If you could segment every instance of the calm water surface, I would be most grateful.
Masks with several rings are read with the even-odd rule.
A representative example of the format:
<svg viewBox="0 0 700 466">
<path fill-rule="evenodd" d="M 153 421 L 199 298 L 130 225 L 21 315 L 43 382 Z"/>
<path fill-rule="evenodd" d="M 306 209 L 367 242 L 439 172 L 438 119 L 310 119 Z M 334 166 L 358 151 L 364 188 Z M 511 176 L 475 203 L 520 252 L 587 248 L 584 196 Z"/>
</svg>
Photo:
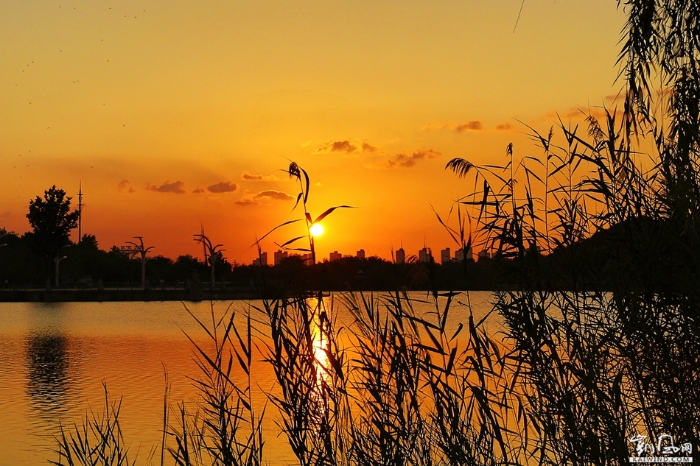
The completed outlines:
<svg viewBox="0 0 700 466">
<path fill-rule="evenodd" d="M 197 341 L 205 341 L 203 333 L 180 302 L 119 302 L 115 303 L 0 303 L 0 466 L 39 465 L 58 457 L 53 451 L 59 424 L 70 426 L 80 421 L 90 409 L 99 414 L 104 410 L 104 383 L 113 402 L 122 399 L 121 426 L 131 454 L 138 452 L 137 464 L 149 464 L 149 456 L 159 448 L 163 422 L 164 366 L 171 386 L 170 403 L 172 408 L 180 402 L 196 404 L 196 393 L 188 376 L 196 377 L 198 370 L 192 358 L 192 346 L 182 332 L 186 332 Z M 276 438 L 278 415 L 268 408 L 266 431 L 273 434 L 266 439 L 267 457 L 272 464 L 285 464 L 295 461 L 282 435 Z M 254 396 L 261 406 L 265 399 L 263 391 L 274 388 L 274 374 L 261 361 L 252 367 L 256 384 L 261 390 Z M 486 292 L 470 293 L 471 308 L 477 320 L 489 312 L 492 295 Z M 468 307 L 458 304 L 453 310 L 448 326 L 453 328 L 468 319 Z M 191 311 L 201 319 L 211 319 L 211 304 L 207 303 L 186 303 Z M 333 307 L 340 325 L 350 325 L 351 317 L 341 304 L 335 303 Z M 252 306 L 260 306 L 261 302 L 241 302 L 232 303 L 231 309 L 241 316 Z M 431 304 L 417 303 L 413 307 L 418 313 L 425 314 L 434 309 Z M 217 314 L 223 313 L 231 303 L 215 302 L 214 309 Z M 412 298 L 425 300 L 425 293 L 415 293 Z M 497 330 L 498 323 L 490 323 L 489 332 Z M 158 450 L 152 463 L 157 465 L 160 454 Z M 462 295 L 460 302 L 466 301 L 466 295 Z"/>
</svg>

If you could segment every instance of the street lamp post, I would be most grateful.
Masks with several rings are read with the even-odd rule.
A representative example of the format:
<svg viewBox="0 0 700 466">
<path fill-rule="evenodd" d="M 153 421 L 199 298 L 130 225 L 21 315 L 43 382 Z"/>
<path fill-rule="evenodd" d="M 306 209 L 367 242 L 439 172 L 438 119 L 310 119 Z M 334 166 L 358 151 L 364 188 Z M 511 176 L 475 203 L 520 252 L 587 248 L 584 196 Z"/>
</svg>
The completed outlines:
<svg viewBox="0 0 700 466">
<path fill-rule="evenodd" d="M 139 244 L 131 241 L 127 241 L 127 243 L 133 245 L 136 251 L 140 254 L 141 258 L 141 283 L 142 289 L 146 290 L 146 280 L 145 265 L 147 260 L 146 256 L 149 250 L 154 248 L 154 246 L 145 247 L 142 236 L 135 236 L 134 238 L 139 240 Z"/>
<path fill-rule="evenodd" d="M 60 256 L 60 251 L 59 251 L 54 259 L 53 259 L 55 263 L 55 287 L 59 287 L 59 265 L 62 260 L 67 258 L 67 256 Z"/>
<path fill-rule="evenodd" d="M 195 237 L 195 241 L 202 243 L 205 247 L 205 252 L 209 252 L 210 272 L 210 290 L 213 291 L 215 283 L 215 267 L 218 260 L 223 258 L 222 253 L 223 249 L 219 249 L 224 245 L 220 244 L 214 245 L 208 237 L 204 233 L 192 235 Z M 206 262 L 206 256 L 205 259 Z"/>
</svg>

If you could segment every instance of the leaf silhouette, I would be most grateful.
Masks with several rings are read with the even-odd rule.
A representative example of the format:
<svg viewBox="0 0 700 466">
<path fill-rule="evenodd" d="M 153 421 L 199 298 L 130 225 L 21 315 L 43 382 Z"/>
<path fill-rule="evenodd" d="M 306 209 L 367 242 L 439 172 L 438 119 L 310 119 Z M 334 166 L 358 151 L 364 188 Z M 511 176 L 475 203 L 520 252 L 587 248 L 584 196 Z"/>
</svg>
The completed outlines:
<svg viewBox="0 0 700 466">
<path fill-rule="evenodd" d="M 316 219 L 313 223 L 318 223 L 321 221 L 331 213 L 335 210 L 339 208 L 353 208 L 352 206 L 344 205 L 340 205 L 342 206 L 338 206 L 332 207 L 328 209 L 318 217 Z"/>
</svg>

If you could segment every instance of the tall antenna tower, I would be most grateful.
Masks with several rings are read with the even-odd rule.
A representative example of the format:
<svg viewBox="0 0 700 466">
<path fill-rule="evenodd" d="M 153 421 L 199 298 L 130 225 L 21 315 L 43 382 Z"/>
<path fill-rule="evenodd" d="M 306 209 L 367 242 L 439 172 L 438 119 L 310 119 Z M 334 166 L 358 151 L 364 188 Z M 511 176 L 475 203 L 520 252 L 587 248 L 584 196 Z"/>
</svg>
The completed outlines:
<svg viewBox="0 0 700 466">
<path fill-rule="evenodd" d="M 83 195 L 82 190 L 82 183 L 80 180 L 80 186 L 78 196 L 79 199 L 78 204 L 78 210 L 79 214 L 78 221 L 78 244 L 80 244 L 82 237 L 82 205 L 83 207 L 82 200 Z"/>
</svg>

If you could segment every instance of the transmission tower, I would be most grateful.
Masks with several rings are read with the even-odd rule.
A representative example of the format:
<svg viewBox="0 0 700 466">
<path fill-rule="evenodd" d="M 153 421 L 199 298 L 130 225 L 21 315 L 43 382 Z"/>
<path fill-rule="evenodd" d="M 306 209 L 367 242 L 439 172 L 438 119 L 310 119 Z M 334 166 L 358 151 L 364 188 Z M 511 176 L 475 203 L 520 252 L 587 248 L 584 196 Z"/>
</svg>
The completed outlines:
<svg viewBox="0 0 700 466">
<path fill-rule="evenodd" d="M 80 182 L 80 186 L 78 196 L 79 199 L 78 204 L 78 210 L 79 214 L 78 221 L 78 244 L 80 244 L 82 237 L 82 205 L 83 207 L 82 199 L 83 195 L 82 190 L 82 182 Z"/>
</svg>

